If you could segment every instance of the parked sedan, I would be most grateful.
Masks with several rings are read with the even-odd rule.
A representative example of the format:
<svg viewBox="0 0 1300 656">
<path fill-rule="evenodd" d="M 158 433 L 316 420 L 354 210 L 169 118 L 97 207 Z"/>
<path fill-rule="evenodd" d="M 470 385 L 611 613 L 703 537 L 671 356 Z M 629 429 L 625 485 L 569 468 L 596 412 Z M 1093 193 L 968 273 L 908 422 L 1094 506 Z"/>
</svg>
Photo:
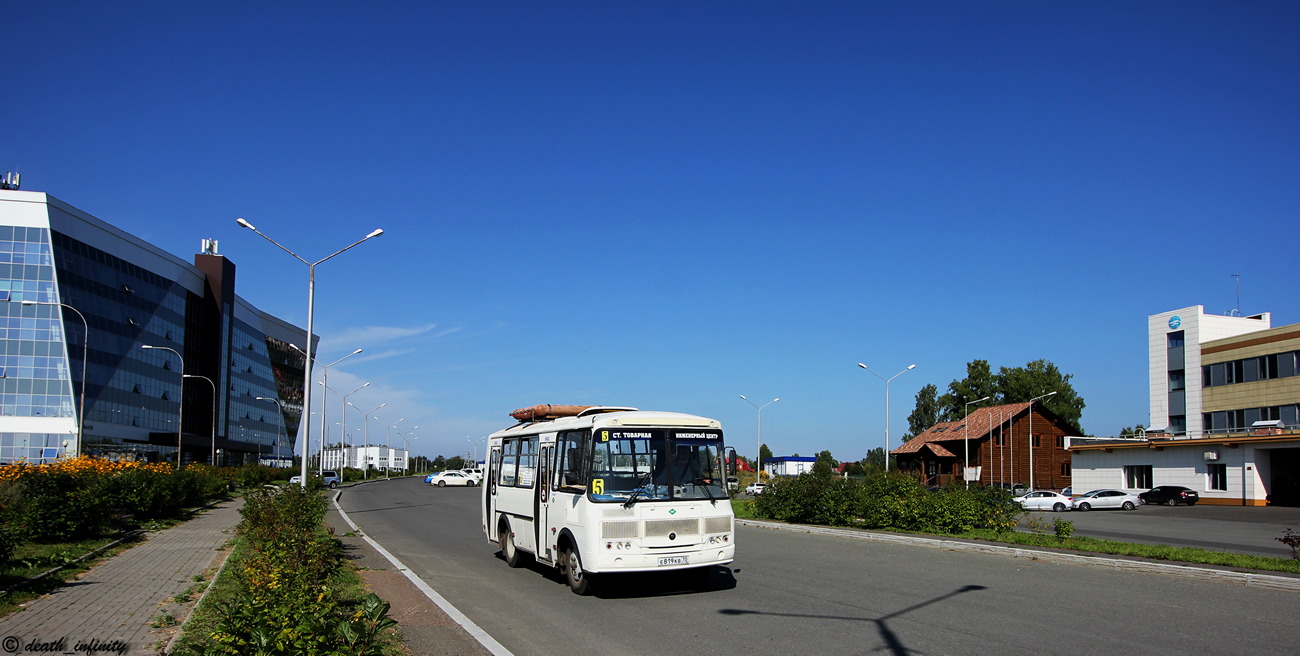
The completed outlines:
<svg viewBox="0 0 1300 656">
<path fill-rule="evenodd" d="M 431 475 L 426 478 L 426 482 L 433 486 L 444 487 L 449 485 L 456 486 L 467 486 L 472 487 L 477 485 L 478 481 L 473 477 L 461 471 L 451 471 L 439 472 Z"/>
<path fill-rule="evenodd" d="M 1059 512 L 1074 508 L 1074 501 L 1068 496 L 1051 491 L 1038 490 L 1030 492 L 1016 499 L 1025 510 L 1048 510 Z"/>
<path fill-rule="evenodd" d="M 1075 509 L 1085 511 L 1093 509 L 1120 508 L 1124 510 L 1135 510 L 1142 500 L 1136 495 L 1113 489 L 1102 489 L 1088 492 L 1074 499 Z"/>
<path fill-rule="evenodd" d="M 1158 504 L 1162 503 L 1173 506 L 1183 503 L 1189 506 L 1194 505 L 1199 499 L 1199 492 L 1183 486 L 1159 486 L 1138 495 L 1143 503 Z"/>
<path fill-rule="evenodd" d="M 745 492 L 748 495 L 752 496 L 756 495 L 761 494 L 763 490 L 767 485 L 763 483 L 751 483 L 746 487 Z"/>
</svg>

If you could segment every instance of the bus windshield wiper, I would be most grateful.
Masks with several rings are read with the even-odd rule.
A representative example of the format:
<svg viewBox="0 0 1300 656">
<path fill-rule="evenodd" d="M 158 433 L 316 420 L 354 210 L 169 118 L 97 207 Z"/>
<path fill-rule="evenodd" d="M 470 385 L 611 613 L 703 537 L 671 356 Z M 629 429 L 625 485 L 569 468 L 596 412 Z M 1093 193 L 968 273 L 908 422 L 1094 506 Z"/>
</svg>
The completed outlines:
<svg viewBox="0 0 1300 656">
<path fill-rule="evenodd" d="M 711 485 L 707 483 L 703 485 L 704 491 L 705 491 L 712 504 L 716 506 L 717 499 L 712 493 L 710 489 Z M 705 479 L 703 479 L 696 479 L 701 481 Z M 698 483 L 696 487 L 699 487 Z"/>
<path fill-rule="evenodd" d="M 630 508 L 634 503 L 640 491 L 648 482 L 653 472 L 647 472 L 640 480 L 636 487 L 632 491 L 628 499 L 624 502 L 623 507 L 626 508 Z"/>
</svg>

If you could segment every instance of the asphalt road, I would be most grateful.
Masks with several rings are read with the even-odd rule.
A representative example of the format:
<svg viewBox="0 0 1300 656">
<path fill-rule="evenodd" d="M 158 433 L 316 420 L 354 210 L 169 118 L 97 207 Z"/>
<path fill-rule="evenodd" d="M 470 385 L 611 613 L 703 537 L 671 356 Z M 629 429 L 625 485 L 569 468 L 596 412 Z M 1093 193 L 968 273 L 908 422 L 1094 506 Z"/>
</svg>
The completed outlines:
<svg viewBox="0 0 1300 656">
<path fill-rule="evenodd" d="M 1040 518 L 1044 532 L 1052 533 L 1051 522 L 1057 517 L 1074 522 L 1076 535 L 1141 543 L 1193 547 L 1210 550 L 1287 558 L 1292 556 L 1290 548 L 1277 540 L 1288 528 L 1300 532 L 1300 508 L 1197 505 L 1193 506 L 1144 505 L 1133 511 L 1112 510 L 1070 511 L 1062 513 L 1034 512 L 1029 515 Z M 1021 522 L 1021 529 L 1029 530 L 1028 520 Z"/>
<path fill-rule="evenodd" d="M 718 567 L 703 589 L 694 589 L 688 579 L 669 575 L 632 575 L 605 581 L 604 590 L 589 598 L 572 595 L 556 572 L 542 566 L 510 570 L 480 532 L 478 516 L 478 489 L 432 488 L 410 479 L 347 488 L 339 502 L 359 526 L 502 644 L 518 655 L 707 654 L 1100 654 L 1142 652 L 1149 654 L 1291 654 L 1300 625 L 1296 593 L 1153 574 L 1122 573 L 1105 567 L 1065 565 L 971 553 L 920 548 L 820 535 L 742 527 L 737 532 L 737 559 L 729 569 Z"/>
</svg>

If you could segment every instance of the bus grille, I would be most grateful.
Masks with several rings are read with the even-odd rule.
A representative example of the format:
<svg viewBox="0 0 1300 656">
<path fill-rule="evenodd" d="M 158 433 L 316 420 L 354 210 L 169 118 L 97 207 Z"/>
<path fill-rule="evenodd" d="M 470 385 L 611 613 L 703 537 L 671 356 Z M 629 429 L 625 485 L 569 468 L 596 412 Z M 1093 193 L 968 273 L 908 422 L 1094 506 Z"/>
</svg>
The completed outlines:
<svg viewBox="0 0 1300 656">
<path fill-rule="evenodd" d="M 718 533 L 725 533 L 731 531 L 731 517 L 722 516 L 720 517 L 711 517 L 705 518 L 705 533 L 711 534 Z"/>
<path fill-rule="evenodd" d="M 645 522 L 645 533 L 646 537 L 660 537 L 669 535 L 670 533 L 683 534 L 699 534 L 699 520 L 695 519 L 672 519 L 670 520 L 650 520 Z"/>
<path fill-rule="evenodd" d="M 638 537 L 638 522 L 633 521 L 629 522 L 626 521 L 622 522 L 602 522 L 602 539 L 626 539 Z"/>
</svg>

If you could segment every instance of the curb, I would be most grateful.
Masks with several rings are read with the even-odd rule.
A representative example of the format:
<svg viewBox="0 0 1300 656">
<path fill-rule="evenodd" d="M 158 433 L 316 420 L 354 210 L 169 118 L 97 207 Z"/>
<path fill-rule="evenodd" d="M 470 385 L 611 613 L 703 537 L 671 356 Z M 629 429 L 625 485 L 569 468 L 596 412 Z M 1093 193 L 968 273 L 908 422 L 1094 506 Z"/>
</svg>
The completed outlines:
<svg viewBox="0 0 1300 656">
<path fill-rule="evenodd" d="M 1186 565 L 1129 560 L 1103 554 L 1067 553 L 1021 547 L 1012 547 L 939 538 L 930 538 L 855 530 L 791 524 L 736 518 L 737 524 L 766 529 L 791 531 L 948 550 L 970 552 L 1067 564 L 1109 567 L 1130 572 L 1163 574 L 1199 580 L 1225 582 L 1282 591 L 1300 592 L 1300 579 L 1285 576 L 1216 569 Z"/>
</svg>

